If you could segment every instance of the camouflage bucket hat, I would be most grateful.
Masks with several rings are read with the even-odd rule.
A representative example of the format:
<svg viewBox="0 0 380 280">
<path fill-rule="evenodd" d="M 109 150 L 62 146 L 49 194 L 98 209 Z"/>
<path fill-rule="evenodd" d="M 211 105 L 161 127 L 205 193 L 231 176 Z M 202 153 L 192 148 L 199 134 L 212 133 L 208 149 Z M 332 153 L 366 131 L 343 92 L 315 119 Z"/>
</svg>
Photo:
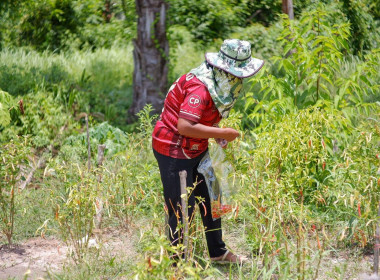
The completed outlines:
<svg viewBox="0 0 380 280">
<path fill-rule="evenodd" d="M 264 61 L 253 57 L 251 57 L 251 45 L 248 41 L 244 41 L 236 39 L 226 39 L 223 43 L 218 53 L 206 53 L 205 57 L 208 63 L 233 75 L 240 78 L 244 78 L 249 77 L 254 75 L 261 69 L 264 64 Z"/>
</svg>

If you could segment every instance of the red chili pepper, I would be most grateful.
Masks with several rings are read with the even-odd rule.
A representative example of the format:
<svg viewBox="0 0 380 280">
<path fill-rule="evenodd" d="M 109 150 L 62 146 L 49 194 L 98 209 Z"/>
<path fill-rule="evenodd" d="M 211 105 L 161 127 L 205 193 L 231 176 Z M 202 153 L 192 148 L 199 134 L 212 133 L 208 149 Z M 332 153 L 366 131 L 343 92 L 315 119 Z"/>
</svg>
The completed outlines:
<svg viewBox="0 0 380 280">
<path fill-rule="evenodd" d="M 316 234 L 318 247 L 319 250 L 323 247 L 321 246 L 318 234 Z"/>
<path fill-rule="evenodd" d="M 274 256 L 278 254 L 281 250 L 283 248 L 280 248 L 276 250 L 269 256 Z"/>
<path fill-rule="evenodd" d="M 202 201 L 202 205 L 204 209 L 204 217 L 206 217 L 207 213 L 207 209 L 203 202 Z"/>
<path fill-rule="evenodd" d="M 259 207 L 260 212 L 265 213 L 266 209 L 266 207 Z"/>
<path fill-rule="evenodd" d="M 219 203 L 214 203 L 212 206 L 212 217 L 216 219 L 216 218 L 220 218 L 221 216 L 226 214 L 232 211 L 232 206 L 230 205 L 222 205 Z"/>
<path fill-rule="evenodd" d="M 312 231 L 315 232 L 316 228 L 316 227 L 313 223 L 312 225 Z"/>
<path fill-rule="evenodd" d="M 222 205 L 221 208 L 222 214 L 226 214 L 232 211 L 232 206 L 230 205 Z"/>
<path fill-rule="evenodd" d="M 322 166 L 322 170 L 325 170 L 326 162 L 323 162 Z"/>
<path fill-rule="evenodd" d="M 220 214 L 215 211 L 213 211 L 212 214 L 212 218 L 216 219 L 220 218 Z"/>
<path fill-rule="evenodd" d="M 213 203 L 212 206 L 212 218 L 216 219 L 219 218 L 220 218 L 219 208 L 219 204 L 217 203 Z"/>
<path fill-rule="evenodd" d="M 360 218 L 361 216 L 361 211 L 360 202 L 358 202 L 358 214 Z"/>
</svg>

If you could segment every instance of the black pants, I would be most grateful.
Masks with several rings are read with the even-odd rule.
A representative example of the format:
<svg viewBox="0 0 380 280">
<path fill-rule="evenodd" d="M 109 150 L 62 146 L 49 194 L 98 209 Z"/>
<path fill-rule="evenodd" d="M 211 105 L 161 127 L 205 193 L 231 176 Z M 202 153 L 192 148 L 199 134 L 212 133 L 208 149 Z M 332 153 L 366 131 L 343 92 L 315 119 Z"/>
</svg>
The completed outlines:
<svg viewBox="0 0 380 280">
<path fill-rule="evenodd" d="M 161 154 L 153 150 L 159 166 L 164 193 L 165 202 L 168 210 L 168 222 L 170 230 L 169 234 L 172 245 L 178 244 L 179 236 L 177 229 L 178 220 L 182 221 L 181 204 L 181 195 L 179 171 L 186 170 L 187 172 L 187 187 L 193 187 L 193 182 L 201 182 L 196 185 L 194 190 L 188 198 L 189 209 L 188 214 L 189 220 L 192 216 L 194 210 L 195 202 L 199 203 L 197 197 L 202 197 L 204 202 L 203 202 L 206 209 L 206 214 L 203 205 L 199 207 L 203 222 L 210 257 L 217 257 L 222 255 L 226 252 L 225 245 L 222 239 L 221 219 L 214 220 L 212 219 L 210 198 L 208 192 L 207 186 L 203 176 L 196 170 L 205 153 L 193 159 L 178 159 L 169 157 Z M 179 220 L 176 216 L 179 215 Z"/>
</svg>

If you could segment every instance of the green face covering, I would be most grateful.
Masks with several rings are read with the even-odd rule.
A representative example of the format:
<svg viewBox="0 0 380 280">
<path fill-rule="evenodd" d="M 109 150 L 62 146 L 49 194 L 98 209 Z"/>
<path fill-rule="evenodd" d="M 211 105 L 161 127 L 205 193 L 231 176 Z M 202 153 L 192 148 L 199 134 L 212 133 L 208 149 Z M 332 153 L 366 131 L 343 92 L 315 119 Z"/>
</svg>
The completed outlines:
<svg viewBox="0 0 380 280">
<path fill-rule="evenodd" d="M 242 89 L 243 85 L 242 79 L 234 76 L 220 69 L 211 66 L 204 62 L 198 67 L 190 71 L 190 73 L 194 74 L 201 82 L 205 84 L 208 89 L 216 107 L 222 116 L 223 118 L 227 118 L 231 109 L 235 103 Z"/>
</svg>

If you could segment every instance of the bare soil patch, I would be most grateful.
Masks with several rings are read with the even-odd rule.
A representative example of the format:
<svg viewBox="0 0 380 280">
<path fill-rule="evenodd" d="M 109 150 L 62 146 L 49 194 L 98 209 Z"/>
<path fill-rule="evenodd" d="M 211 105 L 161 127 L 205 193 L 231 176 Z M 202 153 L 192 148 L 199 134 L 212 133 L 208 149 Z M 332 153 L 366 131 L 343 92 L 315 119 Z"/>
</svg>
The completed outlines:
<svg viewBox="0 0 380 280">
<path fill-rule="evenodd" d="M 48 276 L 48 271 L 58 273 L 61 271 L 64 264 L 72 261 L 68 256 L 70 250 L 65 243 L 53 237 L 36 237 L 27 240 L 21 244 L 11 246 L 5 245 L 0 246 L 0 279 L 6 279 L 11 278 L 20 279 L 24 278 L 25 273 L 29 273 L 30 279 L 34 279 L 43 278 Z M 104 229 L 100 239 L 95 239 L 95 244 L 99 246 L 102 255 L 108 255 L 126 258 L 136 258 L 137 254 L 134 246 L 135 238 L 132 233 L 114 229 Z"/>
<path fill-rule="evenodd" d="M 26 272 L 30 270 L 30 277 L 33 279 L 45 276 L 48 270 L 55 271 L 59 271 L 59 270 L 66 259 L 67 247 L 64 243 L 56 239 L 38 237 L 36 238 L 32 238 L 21 244 L 11 246 L 3 245 L 0 249 L 0 279 L 14 278 L 18 279 L 23 277 Z"/>
</svg>

